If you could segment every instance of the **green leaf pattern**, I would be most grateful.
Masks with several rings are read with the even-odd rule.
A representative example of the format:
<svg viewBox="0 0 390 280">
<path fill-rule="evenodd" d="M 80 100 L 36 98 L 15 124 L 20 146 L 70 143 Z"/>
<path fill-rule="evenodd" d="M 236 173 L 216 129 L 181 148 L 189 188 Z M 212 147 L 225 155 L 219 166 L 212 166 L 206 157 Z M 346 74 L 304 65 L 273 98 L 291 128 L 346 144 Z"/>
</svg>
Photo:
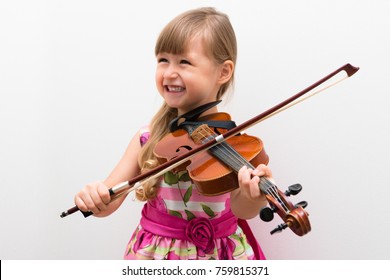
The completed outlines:
<svg viewBox="0 0 390 280">
<path fill-rule="evenodd" d="M 204 204 L 201 204 L 201 206 L 204 212 L 211 218 L 215 217 L 216 215 L 212 209 L 208 206 Z"/>
<path fill-rule="evenodd" d="M 196 216 L 190 211 L 186 209 L 184 210 L 187 216 L 187 220 L 189 221 L 193 219 L 194 218 L 196 218 Z"/>
<path fill-rule="evenodd" d="M 173 185 L 178 183 L 179 180 L 178 179 L 177 175 L 170 171 L 169 171 L 164 174 L 164 179 L 165 183 L 170 184 L 168 185 Z"/>
<path fill-rule="evenodd" d="M 189 186 L 183 196 L 182 190 L 180 187 L 180 182 L 187 182 L 192 181 L 187 171 L 180 171 L 180 172 L 176 173 L 169 171 L 165 173 L 163 178 L 165 183 L 172 186 L 176 185 L 179 191 L 183 201 L 185 207 L 187 208 L 187 204 L 190 200 L 193 192 L 193 183 Z M 203 210 L 211 219 L 216 216 L 215 212 L 208 206 L 204 204 L 200 204 Z M 197 217 L 190 211 L 186 209 L 183 211 L 186 213 L 187 221 Z M 181 218 L 184 216 L 179 211 L 169 210 L 169 213 L 174 216 Z"/>
<path fill-rule="evenodd" d="M 177 217 L 182 218 L 183 218 L 182 214 L 178 211 L 173 210 L 169 210 L 169 214 L 170 214 Z"/>
<path fill-rule="evenodd" d="M 183 200 L 185 204 L 186 203 L 190 200 L 190 198 L 192 195 L 192 184 L 187 190 L 185 193 Z"/>
</svg>

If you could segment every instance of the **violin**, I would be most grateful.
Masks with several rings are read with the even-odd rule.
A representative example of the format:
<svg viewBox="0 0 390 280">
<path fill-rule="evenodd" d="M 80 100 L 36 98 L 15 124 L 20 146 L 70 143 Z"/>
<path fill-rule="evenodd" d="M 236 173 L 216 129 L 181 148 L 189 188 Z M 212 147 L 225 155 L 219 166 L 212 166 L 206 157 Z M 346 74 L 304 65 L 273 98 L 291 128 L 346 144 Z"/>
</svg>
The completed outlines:
<svg viewBox="0 0 390 280">
<path fill-rule="evenodd" d="M 259 138 L 245 134 L 240 134 L 232 137 L 220 144 L 212 147 L 207 151 L 194 156 L 185 164 L 174 170 L 176 172 L 187 169 L 189 175 L 200 193 L 207 196 L 212 196 L 230 192 L 239 187 L 237 173 L 244 166 L 253 169 L 260 164 L 268 164 L 269 158 L 263 147 L 263 143 Z M 184 121 L 182 116 L 177 118 L 182 120 L 182 124 L 175 127 L 182 127 L 165 136 L 155 147 L 154 152 L 160 163 L 168 162 L 178 156 L 206 143 L 215 138 L 221 133 L 227 132 L 222 128 L 217 129 L 209 127 L 205 122 L 211 121 L 215 123 L 231 120 L 230 115 L 226 113 L 215 113 L 197 119 L 198 123 Z M 288 227 L 295 233 L 300 236 L 309 232 L 311 228 L 307 212 L 303 209 L 307 206 L 307 202 L 303 201 L 295 205 L 288 201 L 287 196 L 291 194 L 297 195 L 302 188 L 298 183 L 287 192 L 283 193 L 270 181 L 265 177 L 260 177 L 259 186 L 260 190 L 265 194 L 270 207 L 263 208 L 260 212 L 260 218 L 264 221 L 271 221 L 273 218 L 273 213 L 277 212 L 284 222 L 274 229 L 271 234 L 278 232 Z"/>
<path fill-rule="evenodd" d="M 191 158 L 187 163 L 172 171 L 176 172 L 187 169 L 189 175 L 200 193 L 207 196 L 220 195 L 231 191 L 238 188 L 238 179 L 236 174 L 241 167 L 245 165 L 249 166 L 249 162 L 256 166 L 262 163 L 267 164 L 269 160 L 268 156 L 263 148 L 263 143 L 259 138 L 245 134 L 240 134 L 229 139 L 220 145 L 213 146 L 205 153 L 200 153 Z M 227 131 L 225 128 L 212 128 L 201 122 L 208 121 L 222 121 L 231 120 L 230 114 L 220 112 L 202 117 L 196 120 L 202 125 L 183 123 L 182 128 L 168 134 L 158 142 L 154 149 L 154 153 L 160 163 L 164 163 L 170 161 L 178 156 L 186 153 Z"/>
<path fill-rule="evenodd" d="M 180 148 L 176 154 L 170 154 L 164 160 L 164 155 L 160 154 L 162 163 L 155 168 L 137 176 L 126 182 L 121 183 L 109 189 L 112 201 L 140 187 L 148 181 L 161 176 L 168 171 L 192 164 L 191 173 L 200 191 L 206 194 L 213 195 L 230 191 L 238 187 L 234 182 L 234 177 L 230 172 L 238 172 L 237 167 L 245 165 L 250 168 L 259 163 L 268 163 L 268 157 L 262 148 L 262 140 L 252 137 L 241 139 L 245 144 L 236 144 L 234 140 L 229 140 L 246 129 L 288 108 L 301 102 L 355 74 L 360 69 L 349 64 L 345 64 L 313 84 L 301 91 L 240 125 L 228 130 L 220 135 L 208 127 L 203 126 L 187 127 L 187 131 L 180 131 L 169 136 L 176 137 L 189 134 L 195 144 L 184 149 Z M 265 221 L 271 221 L 275 212 L 281 217 L 284 222 L 274 229 L 271 234 L 281 231 L 287 227 L 300 236 L 309 232 L 311 228 L 307 213 L 304 209 L 308 203 L 303 201 L 295 205 L 290 202 L 287 197 L 298 193 L 303 188 L 298 184 L 289 187 L 287 191 L 283 193 L 265 177 L 261 177 L 259 187 L 265 194 L 270 206 L 260 210 L 260 217 Z M 209 149 L 211 155 L 221 161 L 221 163 L 211 163 L 222 170 L 218 176 L 228 182 L 225 188 L 214 188 L 214 184 L 202 183 L 206 176 L 209 162 L 215 160 L 202 155 L 206 160 L 202 159 L 200 155 Z M 344 70 L 347 76 L 326 87 L 308 95 L 311 91 L 332 78 Z M 63 218 L 80 210 L 77 205 L 61 213 L 60 217 Z M 254 151 L 246 152 L 244 145 L 254 145 Z M 81 211 L 86 218 L 94 213 Z M 231 158 L 235 158 L 234 163 L 230 166 Z M 229 153 L 228 157 L 222 156 L 225 152 Z M 220 179 L 211 177 L 210 180 Z M 195 160 L 188 161 L 195 156 Z M 226 165 L 230 171 L 228 173 Z"/>
</svg>

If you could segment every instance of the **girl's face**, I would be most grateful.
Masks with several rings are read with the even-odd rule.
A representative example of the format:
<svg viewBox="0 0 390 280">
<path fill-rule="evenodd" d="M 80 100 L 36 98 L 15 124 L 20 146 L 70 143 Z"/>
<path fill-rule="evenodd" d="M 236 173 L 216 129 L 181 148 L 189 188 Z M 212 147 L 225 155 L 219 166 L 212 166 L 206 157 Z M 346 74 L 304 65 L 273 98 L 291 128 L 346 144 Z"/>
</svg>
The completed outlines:
<svg viewBox="0 0 390 280">
<path fill-rule="evenodd" d="M 178 109 L 178 114 L 180 115 L 206 103 L 211 102 L 216 100 L 217 93 L 222 83 L 224 83 L 223 74 L 223 65 L 216 64 L 209 56 L 204 46 L 203 40 L 199 35 L 188 42 L 185 52 L 181 54 L 161 53 L 157 55 L 156 84 L 159 92 L 166 102 L 169 107 Z"/>
</svg>

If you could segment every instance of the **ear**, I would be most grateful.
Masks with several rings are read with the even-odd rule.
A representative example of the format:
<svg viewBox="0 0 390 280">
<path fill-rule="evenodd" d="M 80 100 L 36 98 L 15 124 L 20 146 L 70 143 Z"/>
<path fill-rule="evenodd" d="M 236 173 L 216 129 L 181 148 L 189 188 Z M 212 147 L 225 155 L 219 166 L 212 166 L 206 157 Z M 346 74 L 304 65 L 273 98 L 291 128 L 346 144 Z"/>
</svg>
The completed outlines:
<svg viewBox="0 0 390 280">
<path fill-rule="evenodd" d="M 221 66 L 220 64 L 221 69 L 220 74 L 218 81 L 220 85 L 227 83 L 231 78 L 233 74 L 234 70 L 234 63 L 230 60 L 225 60 Z"/>
</svg>

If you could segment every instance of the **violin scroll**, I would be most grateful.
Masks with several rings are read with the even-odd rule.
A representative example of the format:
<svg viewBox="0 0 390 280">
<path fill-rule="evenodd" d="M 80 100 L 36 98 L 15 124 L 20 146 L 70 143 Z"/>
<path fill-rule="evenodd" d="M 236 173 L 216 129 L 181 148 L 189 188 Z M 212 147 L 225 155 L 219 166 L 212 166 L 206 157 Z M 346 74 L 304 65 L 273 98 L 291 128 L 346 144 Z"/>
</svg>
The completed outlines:
<svg viewBox="0 0 390 280">
<path fill-rule="evenodd" d="M 273 188 L 272 192 L 267 192 L 266 197 L 270 206 L 262 208 L 259 214 L 260 218 L 264 221 L 268 222 L 272 220 L 275 212 L 281 217 L 284 222 L 271 231 L 271 235 L 275 233 L 280 232 L 288 227 L 296 234 L 299 236 L 302 236 L 308 233 L 311 229 L 310 222 L 308 218 L 308 213 L 303 209 L 309 204 L 305 201 L 302 201 L 294 205 L 289 201 L 287 200 L 287 196 L 294 195 L 298 194 L 301 191 L 302 187 L 300 184 L 296 184 L 289 187 L 285 194 L 275 187 Z"/>
</svg>

